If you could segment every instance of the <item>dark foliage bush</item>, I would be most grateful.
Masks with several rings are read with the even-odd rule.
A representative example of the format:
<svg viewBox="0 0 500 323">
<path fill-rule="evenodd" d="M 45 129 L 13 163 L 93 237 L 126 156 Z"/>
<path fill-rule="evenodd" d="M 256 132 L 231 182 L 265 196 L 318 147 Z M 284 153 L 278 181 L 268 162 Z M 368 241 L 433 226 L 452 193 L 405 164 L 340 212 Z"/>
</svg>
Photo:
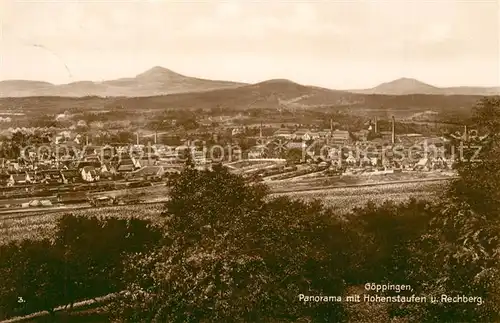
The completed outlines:
<svg viewBox="0 0 500 323">
<path fill-rule="evenodd" d="M 124 288 L 122 268 L 123 257 L 127 254 L 150 250 L 162 239 L 161 230 L 152 226 L 148 221 L 133 219 L 128 220 L 111 218 L 107 219 L 77 217 L 68 215 L 61 218 L 57 226 L 57 232 L 53 240 L 29 240 L 0 246 L 0 319 L 16 315 L 21 315 L 43 310 L 51 311 L 58 306 L 69 304 L 77 301 L 96 297 L 119 291 Z"/>
</svg>

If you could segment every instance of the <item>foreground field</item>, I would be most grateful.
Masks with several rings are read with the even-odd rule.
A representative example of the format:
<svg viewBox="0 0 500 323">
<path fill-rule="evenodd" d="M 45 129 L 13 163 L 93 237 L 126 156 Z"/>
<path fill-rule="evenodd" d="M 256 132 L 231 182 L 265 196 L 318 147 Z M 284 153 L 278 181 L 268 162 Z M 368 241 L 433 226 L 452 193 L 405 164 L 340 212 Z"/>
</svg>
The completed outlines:
<svg viewBox="0 0 500 323">
<path fill-rule="evenodd" d="M 322 190 L 317 190 L 294 192 L 278 193 L 273 195 L 286 195 L 305 200 L 319 199 L 329 206 L 334 207 L 344 213 L 349 212 L 352 208 L 363 206 L 369 201 L 378 204 L 388 200 L 395 202 L 400 202 L 405 201 L 412 197 L 418 199 L 431 201 L 439 197 L 438 192 L 442 191 L 444 182 L 416 182 L 414 183 L 409 183 L 387 184 L 374 186 L 358 187 L 333 188 Z"/>
<path fill-rule="evenodd" d="M 56 220 L 65 214 L 71 213 L 78 216 L 97 216 L 125 218 L 138 217 L 148 219 L 158 220 L 162 209 L 163 203 L 130 205 L 114 207 L 107 207 L 55 212 L 42 212 L 23 214 L 24 213 L 14 214 L 0 215 L 0 244 L 8 243 L 8 241 L 30 239 L 39 239 L 53 236 Z"/>
<path fill-rule="evenodd" d="M 0 215 L 0 245 L 10 241 L 28 239 L 38 239 L 52 236 L 55 228 L 56 219 L 70 212 L 76 215 L 87 216 L 98 216 L 128 218 L 132 216 L 159 221 L 163 203 L 153 203 L 151 204 L 129 205 L 65 211 L 61 211 L 8 214 Z M 431 200 L 437 197 L 443 186 L 444 182 L 417 182 L 415 183 L 398 183 L 386 184 L 375 186 L 359 187 L 330 188 L 319 191 L 308 191 L 276 193 L 273 196 L 286 195 L 302 199 L 320 199 L 328 205 L 336 208 L 343 212 L 347 212 L 354 207 L 363 205 L 369 201 L 380 203 L 387 200 L 402 201 L 412 197 L 425 200 Z"/>
<path fill-rule="evenodd" d="M 324 175 L 318 176 L 320 175 L 310 177 L 294 178 L 283 180 L 270 181 L 265 183 L 275 192 L 291 192 L 299 190 L 305 190 L 313 188 L 332 187 L 341 187 L 353 185 L 389 184 L 391 183 L 402 182 L 445 180 L 455 178 L 456 174 L 449 172 L 405 172 L 403 173 L 383 174 L 369 173 L 361 175 L 349 175 L 324 177 Z"/>
</svg>

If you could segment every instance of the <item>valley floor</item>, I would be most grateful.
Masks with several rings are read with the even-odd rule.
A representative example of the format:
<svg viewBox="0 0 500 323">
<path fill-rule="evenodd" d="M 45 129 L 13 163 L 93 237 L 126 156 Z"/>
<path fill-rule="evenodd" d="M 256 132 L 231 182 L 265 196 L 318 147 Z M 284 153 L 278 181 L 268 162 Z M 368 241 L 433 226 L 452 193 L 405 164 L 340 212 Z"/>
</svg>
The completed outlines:
<svg viewBox="0 0 500 323">
<path fill-rule="evenodd" d="M 57 220 L 63 215 L 68 213 L 84 216 L 100 216 L 126 218 L 136 216 L 157 221 L 161 221 L 160 215 L 162 211 L 164 202 L 153 202 L 145 204 L 111 206 L 92 208 L 88 207 L 76 209 L 43 210 L 23 213 L 23 212 L 0 214 L 0 244 L 27 239 L 39 239 L 49 237 L 53 234 Z M 412 197 L 425 200 L 432 200 L 438 197 L 438 192 L 442 191 L 443 186 L 448 182 L 442 178 L 424 181 L 402 182 L 383 183 L 359 186 L 329 187 L 310 189 L 297 188 L 291 191 L 276 193 L 272 195 L 287 195 L 303 199 L 319 199 L 331 207 L 337 208 L 343 212 L 347 212 L 354 207 L 361 206 L 371 200 L 376 203 L 381 203 L 387 200 L 396 201 L 403 201 Z"/>
</svg>

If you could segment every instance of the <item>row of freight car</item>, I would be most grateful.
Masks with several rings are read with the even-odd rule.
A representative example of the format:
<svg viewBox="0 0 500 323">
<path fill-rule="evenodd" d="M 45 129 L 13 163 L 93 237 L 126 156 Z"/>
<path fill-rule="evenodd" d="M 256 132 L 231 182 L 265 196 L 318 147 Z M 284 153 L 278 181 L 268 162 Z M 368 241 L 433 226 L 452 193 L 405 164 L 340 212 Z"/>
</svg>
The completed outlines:
<svg viewBox="0 0 500 323">
<path fill-rule="evenodd" d="M 0 192 L 0 200 L 7 200 L 37 197 L 43 198 L 41 197 L 60 196 L 62 200 L 75 196 L 82 195 L 79 193 L 102 192 L 137 187 L 143 187 L 152 186 L 151 182 L 145 181 L 126 182 L 126 181 L 115 182 L 109 181 L 111 182 L 105 182 L 86 184 L 73 185 L 69 184 L 63 185 L 58 185 L 39 187 L 32 186 L 14 187 L 7 189 L 2 189 Z"/>
<path fill-rule="evenodd" d="M 96 207 L 114 205 L 137 204 L 146 201 L 146 193 L 141 193 L 139 194 L 135 192 L 130 194 L 116 195 L 111 194 L 106 196 L 107 192 L 103 194 L 90 194 L 86 192 L 76 192 L 74 193 L 68 193 L 57 196 L 51 196 L 47 197 L 16 199 L 0 205 L 1 209 L 10 211 L 18 209 L 35 208 L 43 208 L 70 205 L 87 205 Z"/>
</svg>

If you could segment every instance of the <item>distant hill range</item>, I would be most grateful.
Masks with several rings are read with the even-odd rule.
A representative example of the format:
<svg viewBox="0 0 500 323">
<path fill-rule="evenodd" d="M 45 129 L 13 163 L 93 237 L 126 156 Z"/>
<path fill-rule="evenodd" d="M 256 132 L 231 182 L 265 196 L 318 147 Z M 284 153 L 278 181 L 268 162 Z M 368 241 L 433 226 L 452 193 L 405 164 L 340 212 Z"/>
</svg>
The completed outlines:
<svg viewBox="0 0 500 323">
<path fill-rule="evenodd" d="M 152 96 L 120 97 L 101 97 L 97 96 L 75 97 L 60 96 L 30 97 L 10 97 L 0 98 L 0 107 L 9 111 L 26 113 L 36 117 L 41 113 L 48 114 L 61 113 L 75 108 L 84 111 L 119 111 L 139 113 L 143 110 L 149 114 L 168 109 L 215 111 L 219 113 L 223 111 L 241 111 L 262 110 L 273 111 L 283 120 L 294 117 L 296 113 L 303 114 L 307 110 L 316 110 L 360 116 L 377 116 L 381 118 L 390 118 L 393 114 L 397 119 L 408 118 L 429 111 L 451 118 L 460 118 L 469 117 L 472 108 L 483 96 L 477 95 L 428 95 L 424 94 L 390 95 L 366 94 L 332 90 L 318 87 L 302 85 L 286 79 L 274 79 L 258 83 L 233 86 L 226 88 L 194 92 Z"/>
<path fill-rule="evenodd" d="M 89 96 L 112 97 L 126 96 L 127 97 L 138 97 L 164 95 L 178 93 L 207 91 L 224 88 L 233 88 L 243 85 L 242 83 L 223 81 L 202 79 L 183 75 L 162 67 L 153 67 L 153 68 L 132 78 L 123 78 L 101 82 L 83 81 L 60 85 L 55 85 L 47 82 L 20 80 L 14 80 L 0 81 L 0 97 L 19 97 L 42 96 L 79 97 Z"/>
<path fill-rule="evenodd" d="M 465 86 L 457 87 L 448 87 L 442 88 L 427 84 L 412 78 L 402 78 L 389 82 L 383 83 L 371 89 L 357 90 L 351 90 L 348 92 L 366 94 L 395 95 L 423 94 L 432 95 L 479 95 L 481 96 L 500 95 L 500 87 L 469 87 Z"/>
<path fill-rule="evenodd" d="M 0 81 L 0 97 L 39 97 L 44 96 L 77 97 L 93 96 L 106 97 L 144 97 L 196 92 L 204 92 L 225 89 L 246 88 L 257 92 L 265 85 L 266 90 L 272 88 L 274 92 L 293 89 L 298 90 L 294 98 L 299 102 L 298 95 L 304 95 L 311 97 L 321 93 L 320 97 L 328 96 L 330 100 L 332 95 L 338 99 L 340 93 L 395 95 L 423 94 L 428 95 L 468 95 L 475 96 L 496 95 L 500 94 L 500 88 L 472 87 L 460 87 L 440 88 L 409 78 L 403 78 L 379 85 L 371 89 L 338 91 L 309 86 L 303 86 L 287 80 L 271 80 L 251 85 L 235 82 L 204 79 L 186 76 L 165 68 L 157 66 L 134 77 L 99 82 L 87 81 L 74 82 L 69 84 L 57 85 L 46 82 L 22 80 L 14 80 Z M 322 103 L 315 99 L 317 104 Z"/>
</svg>

